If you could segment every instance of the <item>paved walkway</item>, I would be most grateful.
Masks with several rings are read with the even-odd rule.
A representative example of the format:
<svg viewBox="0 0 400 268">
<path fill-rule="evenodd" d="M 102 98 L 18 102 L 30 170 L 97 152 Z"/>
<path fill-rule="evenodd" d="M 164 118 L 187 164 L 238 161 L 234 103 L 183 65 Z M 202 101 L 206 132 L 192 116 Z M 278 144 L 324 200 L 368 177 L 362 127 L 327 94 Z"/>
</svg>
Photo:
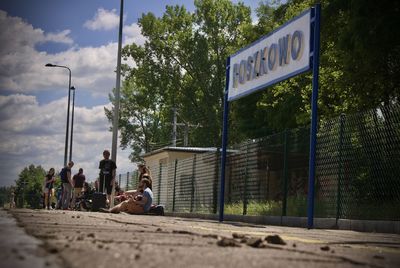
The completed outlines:
<svg viewBox="0 0 400 268">
<path fill-rule="evenodd" d="M 42 248 L 43 242 L 36 238 L 27 234 L 24 229 L 18 226 L 16 221 L 12 216 L 4 210 L 0 210 L 0 267 L 5 268 L 21 268 L 44 267 L 49 267 L 50 263 L 52 267 L 59 267 L 59 262 L 55 261 L 55 256 L 48 254 L 47 251 Z"/>
<path fill-rule="evenodd" d="M 1 239 L 1 249 L 8 249 L 0 258 L 10 264 L 23 262 L 18 259 L 22 252 L 32 252 L 25 260 L 31 259 L 38 262 L 30 262 L 30 267 L 84 267 L 144 266 L 149 267 L 305 267 L 400 267 L 400 235 L 375 233 L 366 233 L 338 230 L 309 230 L 301 228 L 295 228 L 247 224 L 235 222 L 219 223 L 215 221 L 170 217 L 146 216 L 69 211 L 23 210 L 18 209 L 10 211 L 27 233 L 37 238 L 28 237 L 34 242 L 30 242 L 9 216 L 5 217 L 7 222 L 2 224 L 2 237 L 22 237 L 34 248 L 25 248 L 17 243 L 10 247 Z M 6 231 L 11 229 L 20 230 L 15 233 Z M 2 217 L 8 212 L 2 211 Z"/>
</svg>

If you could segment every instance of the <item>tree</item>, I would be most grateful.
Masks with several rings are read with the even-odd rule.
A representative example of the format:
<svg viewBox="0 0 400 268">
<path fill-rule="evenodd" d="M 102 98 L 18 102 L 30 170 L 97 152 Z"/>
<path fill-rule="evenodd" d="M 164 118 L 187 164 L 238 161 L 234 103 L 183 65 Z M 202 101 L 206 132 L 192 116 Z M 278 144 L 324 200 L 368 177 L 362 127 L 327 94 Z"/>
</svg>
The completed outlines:
<svg viewBox="0 0 400 268">
<path fill-rule="evenodd" d="M 342 113 L 351 112 L 377 107 L 381 103 L 387 105 L 398 101 L 400 93 L 400 80 L 398 74 L 400 70 L 400 37 L 392 32 L 396 25 L 400 25 L 400 4 L 395 1 L 386 1 L 378 6 L 375 1 L 345 0 L 326 0 L 322 1 L 306 0 L 291 0 L 282 5 L 276 5 L 267 1 L 261 2 L 257 10 L 258 22 L 254 29 L 256 33 L 256 39 L 267 33 L 320 2 L 322 7 L 321 24 L 321 39 L 318 111 L 319 119 L 323 121 L 337 116 Z M 290 79 L 268 88 L 261 92 L 237 101 L 232 112 L 237 129 L 245 137 L 259 137 L 288 128 L 293 128 L 309 124 L 311 113 L 310 101 L 311 95 L 311 77 L 310 72 Z"/>
<path fill-rule="evenodd" d="M 181 120 L 202 126 L 192 131 L 190 138 L 190 144 L 194 146 L 219 146 L 221 133 L 222 107 L 225 73 L 225 62 L 227 57 L 241 46 L 250 27 L 251 29 L 250 9 L 241 3 L 235 4 L 227 0 L 205 0 L 195 2 L 196 9 L 194 13 L 190 13 L 182 6 L 167 6 L 164 15 L 160 18 L 156 18 L 152 13 L 144 14 L 139 20 L 142 31 L 147 40 L 143 47 L 133 44 L 126 46 L 123 51 L 123 56 L 132 58 L 137 65 L 126 72 L 126 78 L 121 95 L 121 117 L 119 125 L 121 132 L 121 146 L 133 149 L 132 160 L 138 160 L 140 152 L 147 152 L 154 149 L 154 145 L 169 144 L 171 129 L 172 107 L 177 109 Z M 106 111 L 107 116 L 111 119 L 111 111 Z"/>
<path fill-rule="evenodd" d="M 10 203 L 11 193 L 12 189 L 13 191 L 12 187 L 0 187 L 0 207 L 4 207 L 5 205 Z"/>
<path fill-rule="evenodd" d="M 132 59 L 136 64 L 133 68 L 124 67 L 125 81 L 121 96 L 121 118 L 119 124 L 121 132 L 121 145 L 133 149 L 132 160 L 137 160 L 140 154 L 170 143 L 172 108 L 177 108 L 181 120 L 202 126 L 190 132 L 190 146 L 221 146 L 223 91 L 225 87 L 225 61 L 229 55 L 265 35 L 319 2 L 322 7 L 320 66 L 318 110 L 319 120 L 324 121 L 340 114 L 397 102 L 400 94 L 400 36 L 391 33 L 400 23 L 400 4 L 396 1 L 385 0 L 384 4 L 376 5 L 375 1 L 347 0 L 290 0 L 283 4 L 278 1 L 262 1 L 257 10 L 258 23 L 252 25 L 249 9 L 241 3 L 235 4 L 227 0 L 195 0 L 195 13 L 190 13 L 182 6 L 167 6 L 164 16 L 157 18 L 152 13 L 144 14 L 138 22 L 147 40 L 143 47 L 132 43 L 123 49 L 123 57 Z M 275 85 L 245 98 L 232 102 L 230 106 L 230 143 L 236 143 L 248 138 L 262 137 L 285 129 L 308 125 L 311 117 L 311 73 L 306 73 Z M 111 111 L 106 111 L 107 116 L 111 119 Z"/>
<path fill-rule="evenodd" d="M 41 208 L 41 202 L 40 204 L 43 188 L 44 178 L 46 174 L 45 170 L 40 166 L 29 165 L 31 166 L 26 167 L 20 172 L 18 180 L 16 182 L 16 191 L 15 189 L 17 206 L 20 207 L 24 207 L 27 205 L 32 208 Z"/>
</svg>

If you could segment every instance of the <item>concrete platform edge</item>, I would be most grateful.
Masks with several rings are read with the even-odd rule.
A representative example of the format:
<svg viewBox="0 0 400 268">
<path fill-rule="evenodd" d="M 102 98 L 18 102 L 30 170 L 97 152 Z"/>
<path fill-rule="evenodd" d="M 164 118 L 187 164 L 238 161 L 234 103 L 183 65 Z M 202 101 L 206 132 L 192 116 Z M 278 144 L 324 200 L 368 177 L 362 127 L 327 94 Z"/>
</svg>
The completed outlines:
<svg viewBox="0 0 400 268">
<path fill-rule="evenodd" d="M 347 230 L 363 232 L 389 233 L 400 234 L 400 221 L 384 221 L 362 220 L 339 219 L 337 223 L 335 218 L 314 218 L 314 229 L 332 229 Z M 307 217 L 271 216 L 258 216 L 236 215 L 224 215 L 224 221 L 232 221 L 256 224 L 293 227 L 307 228 Z M 186 213 L 177 213 L 165 212 L 167 216 L 213 220 L 218 221 L 218 215 L 214 214 Z"/>
</svg>

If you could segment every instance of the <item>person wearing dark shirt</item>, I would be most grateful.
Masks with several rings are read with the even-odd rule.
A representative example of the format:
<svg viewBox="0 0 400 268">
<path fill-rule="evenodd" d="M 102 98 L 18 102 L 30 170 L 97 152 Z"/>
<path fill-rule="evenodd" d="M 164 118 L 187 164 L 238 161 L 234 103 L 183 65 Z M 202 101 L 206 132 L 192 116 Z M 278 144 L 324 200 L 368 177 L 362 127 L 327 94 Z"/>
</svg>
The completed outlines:
<svg viewBox="0 0 400 268">
<path fill-rule="evenodd" d="M 70 208 L 70 202 L 72 193 L 73 181 L 72 183 L 71 173 L 71 169 L 74 165 L 74 161 L 70 161 L 67 166 L 62 169 L 60 173 L 62 184 L 63 193 L 62 194 L 62 201 L 61 203 L 62 209 L 67 210 Z"/>
<path fill-rule="evenodd" d="M 99 178 L 99 192 L 104 192 L 104 188 L 105 188 L 107 192 L 107 196 L 108 204 L 111 200 L 111 195 L 115 180 L 116 170 L 117 166 L 113 160 L 109 159 L 110 155 L 110 153 L 108 150 L 104 150 L 103 155 L 104 159 L 100 161 L 99 166 L 100 171 Z"/>
<path fill-rule="evenodd" d="M 73 194 L 72 203 L 72 207 L 75 208 L 76 202 L 76 198 L 80 197 L 85 181 L 85 175 L 83 174 L 83 170 L 84 169 L 80 168 L 77 174 L 74 175 L 72 180 L 73 182 L 74 187 Z"/>
<path fill-rule="evenodd" d="M 44 197 L 45 202 L 44 204 L 44 208 L 50 209 L 50 197 L 52 193 L 53 185 L 55 181 L 55 170 L 54 168 L 50 168 L 50 169 L 46 176 L 45 177 Z"/>
</svg>

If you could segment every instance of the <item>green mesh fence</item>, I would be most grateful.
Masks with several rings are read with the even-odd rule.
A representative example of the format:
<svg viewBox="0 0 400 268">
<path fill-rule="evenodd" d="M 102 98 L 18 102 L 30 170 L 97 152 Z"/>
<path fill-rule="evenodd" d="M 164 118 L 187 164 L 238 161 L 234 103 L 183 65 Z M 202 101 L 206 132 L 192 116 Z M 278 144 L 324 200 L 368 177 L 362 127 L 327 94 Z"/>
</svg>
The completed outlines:
<svg viewBox="0 0 400 268">
<path fill-rule="evenodd" d="M 400 108 L 398 104 L 360 113 L 341 117 L 321 123 L 317 137 L 315 217 L 382 220 L 400 220 Z M 224 212 L 228 214 L 286 216 L 299 216 L 306 217 L 307 201 L 310 129 L 306 127 L 282 132 L 259 139 L 246 141 L 228 150 L 227 155 L 225 186 L 225 205 Z M 167 211 L 195 213 L 217 213 L 218 205 L 220 166 L 220 151 L 196 154 L 192 157 L 168 163 L 163 163 L 151 168 L 153 179 L 153 191 L 156 203 L 164 204 Z"/>
<path fill-rule="evenodd" d="M 380 107 L 370 111 L 347 116 L 343 114 L 338 120 L 332 120 L 322 125 L 318 135 L 317 180 L 317 188 L 316 203 L 325 209 L 317 212 L 315 217 L 330 217 L 354 219 L 393 220 L 400 220 L 400 110 L 400 105 L 390 105 L 392 106 Z"/>
<path fill-rule="evenodd" d="M 136 189 L 138 185 L 138 173 L 136 170 L 132 172 L 128 172 L 124 174 L 120 174 L 116 177 L 116 181 L 123 191 L 124 190 L 129 190 Z"/>
</svg>

